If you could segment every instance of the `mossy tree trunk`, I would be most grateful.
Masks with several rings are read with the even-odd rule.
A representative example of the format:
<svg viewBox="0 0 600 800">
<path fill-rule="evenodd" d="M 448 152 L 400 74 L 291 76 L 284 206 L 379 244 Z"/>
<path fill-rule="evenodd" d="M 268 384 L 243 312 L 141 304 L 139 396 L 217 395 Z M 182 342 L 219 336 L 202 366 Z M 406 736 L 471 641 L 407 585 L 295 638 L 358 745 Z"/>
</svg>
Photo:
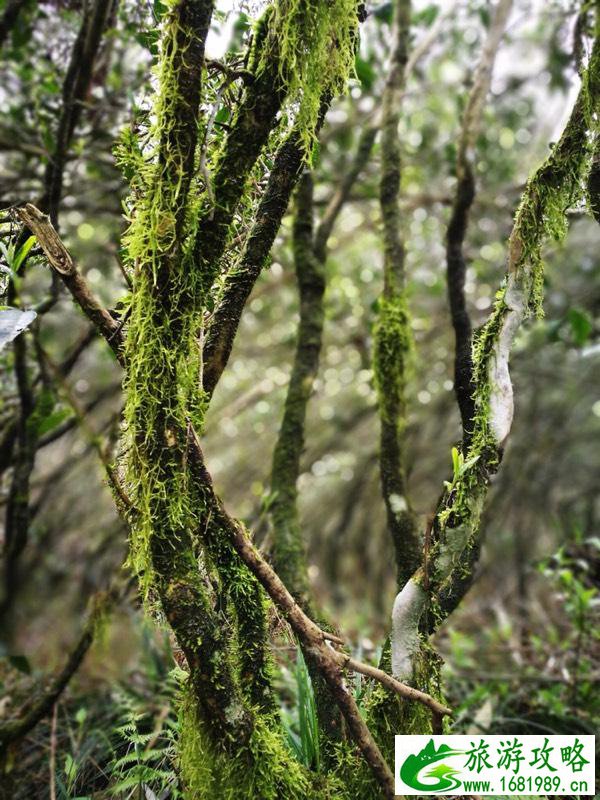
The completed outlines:
<svg viewBox="0 0 600 800">
<path fill-rule="evenodd" d="M 378 302 L 378 313 L 373 336 L 373 368 L 379 406 L 380 427 L 380 470 L 383 496 L 386 508 L 388 529 L 392 539 L 395 554 L 398 588 L 402 587 L 421 562 L 421 546 L 416 517 L 411 507 L 407 482 L 406 447 L 406 386 L 411 337 L 406 291 L 405 244 L 403 238 L 400 206 L 401 174 L 401 153 L 399 130 L 407 64 L 411 14 L 411 0 L 397 0 L 394 7 L 393 42 L 388 73 L 382 100 L 380 204 L 383 228 L 383 290 Z"/>
</svg>

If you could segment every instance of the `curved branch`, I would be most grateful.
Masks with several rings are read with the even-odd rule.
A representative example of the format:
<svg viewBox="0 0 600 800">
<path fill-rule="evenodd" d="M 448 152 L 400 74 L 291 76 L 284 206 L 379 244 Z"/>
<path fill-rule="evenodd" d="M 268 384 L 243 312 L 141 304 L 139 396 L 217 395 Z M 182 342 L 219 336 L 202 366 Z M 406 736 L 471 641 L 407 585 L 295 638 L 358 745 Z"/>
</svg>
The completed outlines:
<svg viewBox="0 0 600 800">
<path fill-rule="evenodd" d="M 300 132 L 294 129 L 277 152 L 272 170 L 258 208 L 254 222 L 239 263 L 227 274 L 220 300 L 209 326 L 203 352 L 203 387 L 208 396 L 212 395 L 228 361 L 246 302 L 265 264 L 287 208 L 293 191 L 300 176 L 305 155 Z M 317 136 L 331 102 L 329 94 L 322 99 L 315 135 Z"/>
<path fill-rule="evenodd" d="M 392 774 L 362 717 L 351 693 L 345 685 L 343 670 L 347 668 L 368 675 L 406 699 L 421 703 L 431 710 L 437 717 L 451 714 L 450 710 L 429 696 L 408 687 L 377 669 L 360 663 L 344 653 L 334 650 L 328 643 L 332 636 L 323 631 L 306 615 L 277 574 L 260 554 L 239 522 L 231 518 L 215 493 L 211 477 L 206 467 L 200 443 L 194 431 L 190 428 L 188 439 L 188 452 L 194 480 L 198 485 L 211 516 L 215 520 L 223 534 L 227 536 L 241 559 L 260 582 L 271 599 L 286 618 L 314 666 L 321 674 L 329 687 L 355 741 L 379 784 L 386 798 L 394 798 L 394 783 Z"/>
<path fill-rule="evenodd" d="M 383 229 L 384 262 L 383 269 L 383 286 L 373 338 L 373 366 L 380 418 L 380 468 L 382 491 L 386 509 L 388 529 L 394 546 L 398 585 L 402 586 L 418 566 L 421 559 L 421 545 L 415 516 L 409 501 L 406 474 L 405 430 L 406 422 L 406 376 L 410 345 L 410 328 L 406 299 L 405 253 L 400 209 L 401 151 L 398 130 L 405 86 L 411 11 L 411 0 L 399 0 L 396 5 L 394 19 L 394 40 L 382 103 L 381 173 L 379 197 Z"/>
<path fill-rule="evenodd" d="M 63 103 L 53 152 L 47 166 L 45 177 L 45 190 L 39 204 L 44 212 L 48 213 L 53 224 L 57 225 L 59 205 L 62 193 L 64 171 L 69 148 L 82 111 L 84 101 L 88 94 L 93 74 L 95 60 L 114 5 L 113 0 L 95 0 L 91 10 L 85 10 L 81 26 L 73 47 L 63 86 Z"/>
<path fill-rule="evenodd" d="M 262 70 L 245 90 L 245 94 L 226 139 L 214 173 L 212 195 L 201 212 L 194 244 L 194 260 L 200 275 L 204 293 L 209 292 L 218 274 L 220 261 L 225 249 L 234 215 L 245 189 L 250 172 L 276 124 L 276 117 L 285 96 L 285 90 L 279 75 L 276 60 L 271 60 L 268 69 Z"/>
<path fill-rule="evenodd" d="M 308 402 L 312 391 L 319 364 L 324 316 L 323 301 L 325 282 L 323 266 L 317 259 L 314 252 L 313 231 L 313 181 L 311 173 L 306 171 L 301 178 L 296 195 L 293 231 L 294 260 L 300 301 L 300 315 L 293 366 L 287 391 L 283 416 L 273 454 L 271 474 L 271 490 L 273 497 L 270 513 L 273 524 L 273 541 L 272 554 L 274 567 L 292 593 L 304 608 L 309 608 L 309 588 L 307 566 L 298 518 L 297 499 L 297 482 L 300 470 L 300 458 L 305 444 L 305 422 Z"/>
</svg>

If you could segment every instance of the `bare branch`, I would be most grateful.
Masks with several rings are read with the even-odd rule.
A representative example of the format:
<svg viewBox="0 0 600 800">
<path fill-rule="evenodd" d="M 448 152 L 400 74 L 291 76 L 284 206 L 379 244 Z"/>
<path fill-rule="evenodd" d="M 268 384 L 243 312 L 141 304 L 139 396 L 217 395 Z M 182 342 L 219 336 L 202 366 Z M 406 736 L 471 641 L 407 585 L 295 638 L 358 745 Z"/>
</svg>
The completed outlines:
<svg viewBox="0 0 600 800">
<path fill-rule="evenodd" d="M 36 237 L 50 264 L 70 292 L 79 307 L 95 326 L 114 352 L 119 362 L 123 365 L 122 345 L 123 341 L 118 322 L 102 307 L 78 269 L 51 222 L 50 218 L 32 204 L 28 204 L 14 210 L 15 216 L 29 228 Z"/>
<path fill-rule="evenodd" d="M 62 193 L 64 170 L 70 145 L 83 108 L 83 102 L 87 96 L 93 75 L 94 64 L 109 18 L 113 11 L 114 0 L 96 0 L 89 11 L 86 4 L 80 29 L 73 47 L 63 86 L 63 103 L 54 148 L 46 170 L 44 194 L 39 203 L 42 209 L 49 214 L 53 224 L 57 225 L 59 205 Z"/>
</svg>

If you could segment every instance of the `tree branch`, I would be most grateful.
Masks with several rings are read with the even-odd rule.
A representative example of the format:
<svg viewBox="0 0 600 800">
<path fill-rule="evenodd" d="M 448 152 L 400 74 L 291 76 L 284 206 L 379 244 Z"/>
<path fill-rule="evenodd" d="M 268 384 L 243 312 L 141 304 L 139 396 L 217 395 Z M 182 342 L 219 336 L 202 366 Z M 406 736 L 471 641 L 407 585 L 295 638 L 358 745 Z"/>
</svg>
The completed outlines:
<svg viewBox="0 0 600 800">
<path fill-rule="evenodd" d="M 509 370 L 509 358 L 514 339 L 527 314 L 540 308 L 543 276 L 541 249 L 549 234 L 562 227 L 565 234 L 568 221 L 565 210 L 581 196 L 584 174 L 590 168 L 589 133 L 600 110 L 600 30 L 598 26 L 588 67 L 582 78 L 582 85 L 562 135 L 545 161 L 531 176 L 523 193 L 508 243 L 508 264 L 506 276 L 489 319 L 477 337 L 474 348 L 474 377 L 476 389 L 476 410 L 470 447 L 465 456 L 466 468 L 444 492 L 433 522 L 429 569 L 429 597 L 424 588 L 422 572 L 416 572 L 396 598 L 393 611 L 393 671 L 400 679 L 410 676 L 421 645 L 419 631 L 431 632 L 454 609 L 468 588 L 480 543 L 479 524 L 491 477 L 498 469 L 512 424 L 513 396 Z M 432 603 L 436 613 L 425 615 Z"/>
<path fill-rule="evenodd" d="M 94 640 L 99 623 L 125 594 L 127 587 L 123 588 L 114 583 L 108 590 L 95 594 L 91 601 L 88 616 L 78 640 L 68 656 L 63 668 L 49 680 L 45 679 L 40 687 L 40 695 L 27 702 L 27 707 L 16 718 L 0 723 L 0 754 L 3 754 L 10 745 L 21 739 L 28 733 L 45 717 L 51 712 L 53 707 L 64 691 L 82 663 Z"/>
<path fill-rule="evenodd" d="M 499 0 L 475 73 L 473 85 L 467 101 L 458 142 L 456 167 L 457 183 L 446 239 L 447 283 L 451 318 L 455 336 L 454 389 L 461 416 L 463 435 L 463 447 L 467 450 L 472 430 L 475 409 L 471 346 L 472 328 L 464 291 L 466 271 L 466 261 L 463 250 L 470 210 L 475 198 L 475 177 L 473 165 L 475 140 L 479 129 L 485 101 L 490 85 L 494 62 L 513 5 L 512 0 Z"/>
<path fill-rule="evenodd" d="M 212 196 L 201 211 L 194 244 L 194 259 L 200 274 L 204 293 L 209 292 L 219 271 L 219 263 L 225 249 L 234 215 L 245 189 L 249 175 L 261 151 L 274 127 L 277 114 L 285 95 L 285 90 L 278 72 L 277 58 L 269 60 L 268 68 L 263 69 L 245 89 L 244 99 L 238 109 L 214 171 Z"/>
<path fill-rule="evenodd" d="M 315 257 L 313 235 L 313 182 L 311 172 L 305 171 L 300 180 L 296 195 L 293 230 L 294 261 L 300 302 L 300 316 L 293 365 L 287 391 L 283 416 L 273 454 L 271 473 L 271 490 L 273 498 L 270 508 L 270 514 L 273 524 L 272 558 L 274 567 L 294 596 L 305 609 L 309 607 L 309 589 L 306 559 L 299 525 L 297 505 L 297 482 L 299 475 L 301 454 L 303 450 L 306 412 L 318 368 L 324 316 L 323 301 L 325 282 L 323 266 Z"/>
<path fill-rule="evenodd" d="M 227 274 L 219 303 L 210 323 L 204 348 L 203 386 L 208 395 L 212 395 L 229 358 L 245 304 L 262 270 L 278 231 L 300 173 L 304 156 L 298 132 L 293 130 L 277 153 L 274 164 L 249 237 L 239 264 Z M 327 206 L 315 235 L 315 253 L 318 260 L 325 262 L 328 241 L 340 211 L 350 198 L 352 188 L 368 160 L 379 128 L 377 120 L 366 125 L 360 138 L 357 149 L 349 169 Z M 449 11 L 444 11 L 439 15 L 430 31 L 417 46 L 406 68 L 407 76 L 433 44 Z M 317 136 L 332 98 L 324 98 L 316 132 Z"/>
<path fill-rule="evenodd" d="M 70 60 L 63 85 L 63 103 L 57 131 L 54 150 L 46 168 L 44 193 L 39 203 L 42 210 L 48 213 L 53 225 L 57 226 L 59 205 L 62 193 L 64 171 L 69 148 L 76 127 L 80 118 L 84 100 L 88 94 L 93 74 L 94 64 L 115 0 L 95 0 L 91 10 L 85 8 L 81 26 L 72 49 Z"/>
<path fill-rule="evenodd" d="M 37 443 L 37 426 L 31 422 L 36 406 L 36 398 L 32 390 L 27 361 L 27 338 L 19 335 L 14 342 L 14 367 L 20 403 L 20 409 L 15 431 L 15 442 L 17 446 L 6 510 L 2 573 L 2 597 L 0 601 L 0 618 L 3 628 L 8 635 L 12 632 L 7 618 L 13 605 L 19 578 L 18 571 L 19 561 L 28 541 L 30 517 L 29 501 L 30 497 L 30 480 L 35 458 Z"/>
<path fill-rule="evenodd" d="M 344 653 L 335 650 L 327 643 L 331 636 L 324 632 L 305 614 L 276 573 L 258 552 L 240 523 L 230 517 L 214 491 L 211 477 L 207 470 L 199 441 L 194 431 L 190 429 L 188 440 L 188 447 L 193 479 L 198 485 L 211 516 L 230 541 L 241 559 L 260 582 L 269 596 L 286 618 L 315 667 L 322 675 L 330 689 L 345 719 L 353 739 L 359 748 L 387 798 L 394 798 L 394 783 L 392 774 L 384 760 L 377 745 L 362 718 L 352 695 L 346 687 L 343 676 L 343 669 L 348 668 L 367 674 L 405 698 L 425 705 L 437 715 L 448 715 L 452 712 L 432 698 L 387 676 L 379 670 L 359 663 Z"/>
<path fill-rule="evenodd" d="M 373 365 L 380 420 L 380 471 L 383 497 L 385 502 L 388 528 L 395 551 L 398 585 L 402 586 L 421 562 L 421 544 L 415 516 L 410 504 L 406 475 L 405 431 L 406 423 L 406 375 L 411 337 L 406 298 L 405 247 L 401 226 L 400 195 L 401 173 L 401 153 L 398 131 L 405 86 L 411 11 L 411 0 L 398 0 L 395 7 L 393 27 L 394 40 L 382 103 L 381 176 L 379 197 L 383 227 L 384 262 L 383 271 L 383 286 L 373 338 Z"/>
<path fill-rule="evenodd" d="M 3 45 L 5 40 L 11 32 L 18 20 L 19 15 L 25 6 L 28 0 L 7 0 L 4 10 L 0 19 L 0 48 Z"/>
<path fill-rule="evenodd" d="M 227 274 L 221 297 L 209 326 L 203 351 L 203 386 L 206 393 L 211 396 L 224 370 L 229 358 L 245 304 L 265 264 L 289 203 L 290 198 L 301 173 L 304 154 L 299 131 L 293 130 L 278 150 L 266 188 L 260 201 L 253 225 L 239 263 Z M 318 127 L 323 123 L 331 98 L 327 97 L 322 101 Z"/>
<path fill-rule="evenodd" d="M 89 286 L 77 268 L 71 256 L 58 235 L 48 216 L 44 214 L 32 204 L 28 204 L 13 211 L 15 215 L 35 235 L 51 266 L 70 292 L 76 303 L 111 347 L 120 364 L 125 364 L 122 351 L 123 339 L 118 322 L 100 304 L 93 294 Z"/>
</svg>

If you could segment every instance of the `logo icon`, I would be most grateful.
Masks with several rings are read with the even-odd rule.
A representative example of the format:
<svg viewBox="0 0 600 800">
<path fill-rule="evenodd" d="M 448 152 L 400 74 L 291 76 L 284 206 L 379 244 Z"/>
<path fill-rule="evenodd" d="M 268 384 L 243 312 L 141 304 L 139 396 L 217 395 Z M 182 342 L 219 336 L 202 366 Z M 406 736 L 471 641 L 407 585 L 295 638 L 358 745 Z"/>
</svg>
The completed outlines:
<svg viewBox="0 0 600 800">
<path fill-rule="evenodd" d="M 454 776 L 461 771 L 445 763 L 439 763 L 444 759 L 458 755 L 464 755 L 466 751 L 454 749 L 442 743 L 436 751 L 433 739 L 431 739 L 417 755 L 410 755 L 405 759 L 400 768 L 400 777 L 405 784 L 417 790 L 429 792 L 446 792 L 454 790 L 461 785 L 461 781 Z"/>
</svg>

